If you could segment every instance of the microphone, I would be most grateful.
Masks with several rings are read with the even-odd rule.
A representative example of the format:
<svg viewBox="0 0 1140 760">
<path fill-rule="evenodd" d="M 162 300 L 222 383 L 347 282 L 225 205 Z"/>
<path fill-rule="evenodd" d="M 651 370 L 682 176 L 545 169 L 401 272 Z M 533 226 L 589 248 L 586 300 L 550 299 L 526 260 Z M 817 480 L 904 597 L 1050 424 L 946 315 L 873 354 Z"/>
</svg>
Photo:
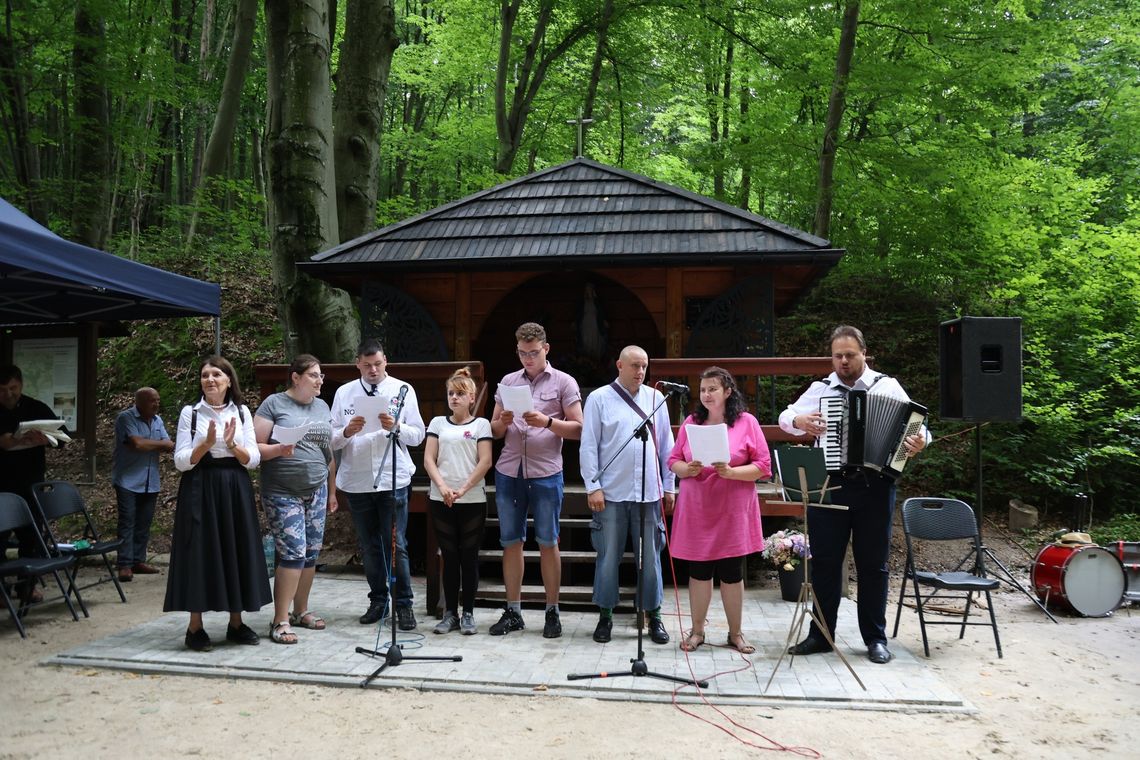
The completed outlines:
<svg viewBox="0 0 1140 760">
<path fill-rule="evenodd" d="M 409 386 L 405 384 L 401 386 L 397 396 L 390 401 L 388 413 L 391 416 L 398 418 L 401 411 L 402 411 Z"/>
<path fill-rule="evenodd" d="M 666 381 L 658 381 L 655 385 L 666 391 L 687 396 L 691 393 L 689 386 Z"/>
</svg>

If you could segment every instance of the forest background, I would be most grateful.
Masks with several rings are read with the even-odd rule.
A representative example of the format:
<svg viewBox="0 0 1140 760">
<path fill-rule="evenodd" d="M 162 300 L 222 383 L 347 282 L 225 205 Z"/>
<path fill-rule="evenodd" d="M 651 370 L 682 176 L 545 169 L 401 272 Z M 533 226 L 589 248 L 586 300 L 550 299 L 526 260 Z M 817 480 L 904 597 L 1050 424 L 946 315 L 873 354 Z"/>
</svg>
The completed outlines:
<svg viewBox="0 0 1140 760">
<path fill-rule="evenodd" d="M 63 236 L 146 263 L 223 284 L 223 345 L 242 370 L 307 349 L 330 361 L 348 361 L 359 332 L 351 296 L 299 275 L 293 264 L 367 231 L 573 157 L 577 130 L 565 122 L 585 115 L 585 156 L 675 184 L 830 239 L 848 255 L 777 328 L 777 355 L 818 355 L 830 326 L 845 321 L 865 327 L 877 362 L 931 406 L 937 438 L 907 487 L 936 494 L 973 494 L 972 436 L 966 426 L 937 420 L 937 323 L 963 315 L 1021 317 L 1024 337 L 1024 420 L 986 432 L 986 491 L 1061 510 L 1078 491 L 1092 496 L 1094 514 L 1140 534 L 1131 501 L 1140 482 L 1140 385 L 1134 380 L 1140 347 L 1140 9 L 1128 0 L 966 0 L 806 3 L 786 0 L 406 0 L 5 0 L 0 43 L 0 195 Z M 212 351 L 212 331 L 205 319 L 135 323 L 131 337 L 102 341 L 100 392 L 108 415 L 126 406 L 133 387 L 156 385 L 169 407 L 197 396 L 192 358 Z"/>
</svg>

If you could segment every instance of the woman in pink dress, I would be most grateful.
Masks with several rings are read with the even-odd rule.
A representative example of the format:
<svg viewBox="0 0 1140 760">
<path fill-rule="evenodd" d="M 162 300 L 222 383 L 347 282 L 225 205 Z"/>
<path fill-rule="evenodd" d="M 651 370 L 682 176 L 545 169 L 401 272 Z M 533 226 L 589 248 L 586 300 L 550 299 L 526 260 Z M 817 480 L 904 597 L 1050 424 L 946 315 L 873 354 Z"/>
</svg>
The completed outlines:
<svg viewBox="0 0 1140 760">
<path fill-rule="evenodd" d="M 714 366 L 701 373 L 699 402 L 695 411 L 683 422 L 668 464 L 680 480 L 669 548 L 673 557 L 689 560 L 689 588 L 692 628 L 679 644 L 684 651 L 693 651 L 705 642 L 705 622 L 711 598 L 714 573 L 720 578 L 721 598 L 728 622 L 728 645 L 745 655 L 756 651 L 742 634 L 743 580 L 744 556 L 763 549 L 763 536 L 755 481 L 771 476 L 769 448 L 757 419 L 745 410 L 745 403 L 730 372 Z M 705 463 L 693 460 L 687 432 L 688 425 L 727 425 L 730 457 L 728 462 Z"/>
</svg>

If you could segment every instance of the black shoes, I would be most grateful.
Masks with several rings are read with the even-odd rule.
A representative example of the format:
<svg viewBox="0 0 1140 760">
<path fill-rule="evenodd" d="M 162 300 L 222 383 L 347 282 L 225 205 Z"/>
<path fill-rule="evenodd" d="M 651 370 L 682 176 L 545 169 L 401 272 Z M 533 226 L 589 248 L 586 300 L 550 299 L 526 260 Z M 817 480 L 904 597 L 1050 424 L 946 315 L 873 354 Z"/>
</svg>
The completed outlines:
<svg viewBox="0 0 1140 760">
<path fill-rule="evenodd" d="M 611 641 L 613 624 L 612 617 L 604 616 L 600 616 L 597 625 L 593 634 L 593 640 L 598 643 L 606 643 Z"/>
<path fill-rule="evenodd" d="M 364 614 L 360 616 L 359 623 L 363 625 L 368 625 L 377 623 L 385 617 L 385 610 L 386 604 L 382 604 L 377 602 L 370 602 L 370 606 Z"/>
<path fill-rule="evenodd" d="M 832 651 L 832 647 L 825 641 L 809 636 L 802 641 L 788 649 L 788 654 L 795 655 L 809 655 L 819 653 L 824 653 Z"/>
<path fill-rule="evenodd" d="M 411 606 L 397 606 L 396 611 L 397 621 L 399 630 L 404 631 L 410 631 L 416 629 L 417 623 Z"/>
<path fill-rule="evenodd" d="M 887 663 L 892 659 L 892 655 L 887 648 L 886 644 L 881 642 L 875 642 L 868 646 L 868 659 L 872 662 L 878 664 L 883 664 Z"/>
<path fill-rule="evenodd" d="M 661 645 L 667 644 L 670 639 L 669 635 L 661 618 L 649 615 L 647 618 L 647 625 L 651 641 L 656 644 Z"/>
<path fill-rule="evenodd" d="M 203 627 L 196 632 L 192 632 L 188 629 L 185 636 L 185 646 L 193 651 L 204 652 L 212 650 L 212 644 L 209 636 Z"/>
<path fill-rule="evenodd" d="M 513 631 L 520 631 L 525 628 L 525 624 L 519 612 L 513 609 L 508 607 L 504 611 L 499 621 L 492 625 L 489 630 L 489 633 L 494 636 L 501 636 Z"/>
<path fill-rule="evenodd" d="M 234 628 L 227 626 L 226 639 L 232 643 L 246 645 L 258 645 L 260 642 L 260 636 L 247 625 L 243 623 L 238 628 Z"/>
<path fill-rule="evenodd" d="M 562 627 L 558 610 L 554 608 L 551 608 L 546 611 L 543 633 L 543 637 L 549 639 L 562 637 Z"/>
</svg>

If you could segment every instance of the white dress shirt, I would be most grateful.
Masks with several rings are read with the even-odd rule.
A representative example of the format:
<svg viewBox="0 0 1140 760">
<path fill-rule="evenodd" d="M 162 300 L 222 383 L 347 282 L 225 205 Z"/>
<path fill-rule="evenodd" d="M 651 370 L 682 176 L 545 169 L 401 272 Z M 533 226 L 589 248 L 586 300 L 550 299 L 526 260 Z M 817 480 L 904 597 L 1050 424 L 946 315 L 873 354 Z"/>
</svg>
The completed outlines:
<svg viewBox="0 0 1140 760">
<path fill-rule="evenodd" d="M 344 428 L 356 415 L 356 400 L 369 395 L 367 385 L 359 378 L 337 388 L 332 407 L 332 450 L 343 451 L 336 473 L 336 488 L 349 493 L 364 493 L 393 490 L 391 452 L 384 458 L 390 442 L 389 432 L 382 429 L 371 433 L 359 432 L 349 437 L 344 437 Z M 427 430 L 419 410 L 416 392 L 409 384 L 388 375 L 378 385 L 374 394 L 391 398 L 397 397 L 402 385 L 408 388 L 403 409 L 398 420 L 400 445 L 396 447 L 396 488 L 402 488 L 410 484 L 415 468 L 407 449 L 423 442 Z M 378 489 L 375 484 L 378 473 L 380 477 Z"/>
<path fill-rule="evenodd" d="M 590 392 L 585 407 L 579 457 L 581 474 L 588 494 L 601 488 L 608 502 L 655 502 L 662 497 L 662 491 L 672 493 L 676 491 L 674 474 L 666 464 L 675 443 L 666 405 L 661 405 L 653 419 L 654 437 L 646 443 L 646 462 L 649 467 L 644 475 L 645 489 L 642 497 L 642 444 L 640 440 L 632 440 L 596 482 L 600 469 L 618 452 L 619 448 L 643 420 L 610 385 Z M 632 401 L 648 416 L 662 398 L 661 393 L 643 384 Z"/>
</svg>

